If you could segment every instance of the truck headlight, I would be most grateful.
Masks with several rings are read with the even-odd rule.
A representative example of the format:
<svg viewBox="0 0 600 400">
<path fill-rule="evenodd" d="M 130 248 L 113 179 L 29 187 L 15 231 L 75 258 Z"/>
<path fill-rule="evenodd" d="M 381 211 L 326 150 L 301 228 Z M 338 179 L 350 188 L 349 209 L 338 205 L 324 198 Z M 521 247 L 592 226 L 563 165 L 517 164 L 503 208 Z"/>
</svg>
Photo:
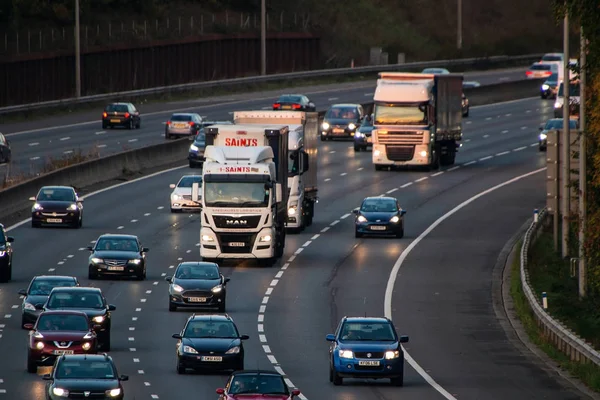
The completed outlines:
<svg viewBox="0 0 600 400">
<path fill-rule="evenodd" d="M 296 207 L 293 206 L 293 207 L 288 208 L 288 215 L 295 215 L 297 211 Z"/>
<path fill-rule="evenodd" d="M 400 356 L 400 352 L 398 351 L 386 351 L 385 354 L 385 359 L 389 359 L 388 360 L 397 358 Z"/>
<path fill-rule="evenodd" d="M 350 359 L 354 357 L 353 352 L 349 350 L 339 350 L 339 357 L 342 358 Z"/>
<path fill-rule="evenodd" d="M 427 157 L 428 153 L 428 152 L 424 150 L 419 153 L 421 157 Z"/>
<path fill-rule="evenodd" d="M 259 242 L 271 242 L 272 238 L 271 235 L 267 234 L 268 235 L 264 235 L 259 238 Z"/>
<path fill-rule="evenodd" d="M 326 130 L 329 129 L 330 125 L 328 124 L 330 123 L 324 122 L 322 124 L 322 129 Z"/>
<path fill-rule="evenodd" d="M 547 138 L 547 134 L 543 133 L 542 132 L 539 136 L 540 140 L 546 140 Z"/>
<path fill-rule="evenodd" d="M 192 144 L 190 147 L 190 151 L 197 152 L 199 149 L 196 145 Z"/>
<path fill-rule="evenodd" d="M 356 129 L 356 125 L 354 123 L 350 123 L 348 126 L 348 129 L 352 130 Z"/>
<path fill-rule="evenodd" d="M 213 242 L 214 240 L 214 238 L 210 235 L 205 234 L 203 235 L 202 235 L 201 239 L 203 240 L 201 241 L 208 242 Z"/>
</svg>

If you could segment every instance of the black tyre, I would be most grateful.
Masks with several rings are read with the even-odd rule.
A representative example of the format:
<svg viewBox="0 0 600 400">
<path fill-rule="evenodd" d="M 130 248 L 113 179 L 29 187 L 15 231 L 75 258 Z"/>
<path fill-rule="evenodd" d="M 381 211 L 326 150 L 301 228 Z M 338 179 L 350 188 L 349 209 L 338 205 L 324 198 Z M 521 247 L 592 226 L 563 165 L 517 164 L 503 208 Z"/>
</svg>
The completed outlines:
<svg viewBox="0 0 600 400">
<path fill-rule="evenodd" d="M 37 373 L 37 365 L 36 360 L 29 356 L 28 355 L 27 362 L 27 372 L 30 373 Z"/>
<path fill-rule="evenodd" d="M 89 270 L 88 273 L 88 279 L 90 280 L 94 280 L 98 279 L 98 275 L 94 272 L 91 270 Z"/>
<path fill-rule="evenodd" d="M 110 331 L 106 331 L 102 336 L 99 347 L 103 352 L 107 352 L 110 351 L 111 347 L 111 336 Z"/>
<path fill-rule="evenodd" d="M 375 165 L 375 169 L 376 171 L 380 171 L 383 170 L 384 166 L 380 165 Z"/>
<path fill-rule="evenodd" d="M 361 151 L 361 147 L 356 145 L 354 145 L 354 150 L 355 152 L 359 152 Z"/>
<path fill-rule="evenodd" d="M 108 128 L 108 125 L 107 124 L 103 122 L 102 125 L 102 129 L 104 130 Z"/>
<path fill-rule="evenodd" d="M 189 167 L 192 168 L 196 168 L 196 164 L 190 161 L 189 162 Z"/>
<path fill-rule="evenodd" d="M 396 234 L 396 238 L 403 238 L 404 236 L 404 229 L 403 226 L 400 232 Z"/>
<path fill-rule="evenodd" d="M 129 123 L 127 127 L 127 129 L 131 130 L 134 129 L 134 125 L 133 120 L 130 119 Z"/>
<path fill-rule="evenodd" d="M 396 378 L 392 378 L 391 377 L 390 382 L 392 386 L 396 386 L 400 387 L 403 386 L 403 376 L 401 376 Z"/>
<path fill-rule="evenodd" d="M 335 386 L 339 386 L 343 384 L 343 378 L 338 375 L 336 371 L 332 369 L 332 381 Z"/>
<path fill-rule="evenodd" d="M 175 305 L 170 301 L 169 302 L 169 308 L 168 308 L 170 312 L 178 311 L 177 310 L 177 306 Z"/>
<path fill-rule="evenodd" d="M 244 370 L 244 361 L 243 359 L 237 363 L 234 370 L 236 371 L 240 371 Z"/>
<path fill-rule="evenodd" d="M 362 238 L 363 236 L 363 234 L 358 232 L 359 231 L 355 230 L 355 238 Z"/>
<path fill-rule="evenodd" d="M 6 266 L 6 267 L 1 270 L 0 271 L 0 281 L 1 283 L 5 283 L 9 282 L 11 273 L 10 269 L 11 269 L 9 265 Z"/>
<path fill-rule="evenodd" d="M 139 120 L 138 121 L 136 125 L 136 129 L 141 129 L 141 119 Z"/>
<path fill-rule="evenodd" d="M 178 374 L 184 374 L 186 373 L 186 369 L 177 359 L 176 364 L 176 370 Z"/>
<path fill-rule="evenodd" d="M 218 312 L 221 313 L 225 313 L 226 311 L 226 301 L 224 300 L 223 302 L 218 305 Z"/>
</svg>

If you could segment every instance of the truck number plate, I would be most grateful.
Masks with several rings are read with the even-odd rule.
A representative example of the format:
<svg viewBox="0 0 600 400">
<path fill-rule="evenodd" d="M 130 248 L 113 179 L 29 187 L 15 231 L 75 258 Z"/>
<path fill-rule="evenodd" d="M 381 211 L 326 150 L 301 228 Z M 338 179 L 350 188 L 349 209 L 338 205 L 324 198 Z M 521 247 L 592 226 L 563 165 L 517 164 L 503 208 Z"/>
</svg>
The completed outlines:
<svg viewBox="0 0 600 400">
<path fill-rule="evenodd" d="M 231 247 L 244 247 L 245 245 L 245 243 L 243 242 L 230 242 L 227 244 Z"/>
</svg>

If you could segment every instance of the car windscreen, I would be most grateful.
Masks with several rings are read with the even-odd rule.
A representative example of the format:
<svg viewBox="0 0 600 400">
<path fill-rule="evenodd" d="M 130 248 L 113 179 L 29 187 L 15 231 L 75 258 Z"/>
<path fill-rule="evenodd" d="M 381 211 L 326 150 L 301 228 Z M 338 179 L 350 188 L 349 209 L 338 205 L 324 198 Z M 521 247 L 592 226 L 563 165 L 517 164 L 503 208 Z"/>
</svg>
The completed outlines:
<svg viewBox="0 0 600 400">
<path fill-rule="evenodd" d="M 140 252 L 139 247 L 137 242 L 135 239 L 119 238 L 100 238 L 97 242 L 95 248 L 96 251 L 119 251 Z"/>
<path fill-rule="evenodd" d="M 396 339 L 395 333 L 390 323 L 372 323 L 360 322 L 356 323 L 352 322 L 346 322 L 341 330 L 341 340 L 346 341 L 395 341 Z"/>
<path fill-rule="evenodd" d="M 192 265 L 187 265 L 185 264 L 178 267 L 175 276 L 178 279 L 194 279 L 215 280 L 220 278 L 219 269 L 214 265 L 204 265 L 200 264 Z"/>
<path fill-rule="evenodd" d="M 200 176 L 189 176 L 187 177 L 183 177 L 179 182 L 177 186 L 177 187 L 182 188 L 192 188 L 193 183 L 199 183 L 200 187 L 201 186 L 202 182 L 202 177 Z"/>
<path fill-rule="evenodd" d="M 128 106 L 124 105 L 116 105 L 112 104 L 114 105 L 108 105 L 105 109 L 105 111 L 110 112 L 127 112 L 129 111 Z"/>
<path fill-rule="evenodd" d="M 184 333 L 184 337 L 189 338 L 238 338 L 239 336 L 234 324 L 229 321 L 190 321 L 188 324 Z"/>
<path fill-rule="evenodd" d="M 77 283 L 73 280 L 52 280 L 36 279 L 31 283 L 28 294 L 36 296 L 38 295 L 45 296 L 49 295 L 53 288 L 58 287 L 75 287 Z"/>
<path fill-rule="evenodd" d="M 544 130 L 562 130 L 563 128 L 563 119 L 554 119 L 547 121 L 547 122 L 545 126 L 544 125 Z M 577 121 L 573 119 L 570 119 L 569 122 L 570 129 L 577 129 Z"/>
<path fill-rule="evenodd" d="M 100 309 L 104 308 L 103 298 L 97 293 L 93 292 L 83 293 L 79 293 L 59 292 L 57 293 L 52 293 L 49 298 L 48 303 L 48 308 L 53 309 L 69 308 L 82 309 Z"/>
<path fill-rule="evenodd" d="M 69 189 L 55 188 L 53 189 L 42 189 L 39 193 L 37 197 L 37 201 L 54 201 L 75 202 L 75 195 L 73 191 Z"/>
<path fill-rule="evenodd" d="M 37 329 L 41 331 L 89 331 L 89 321 L 85 316 L 79 315 L 42 314 L 37 323 Z"/>
<path fill-rule="evenodd" d="M 391 200 L 372 199 L 364 200 L 360 209 L 363 212 L 397 212 L 398 210 L 397 206 L 395 201 Z"/>
<path fill-rule="evenodd" d="M 552 70 L 552 66 L 549 64 L 535 64 L 530 67 L 530 70 L 535 71 L 548 71 Z"/>
<path fill-rule="evenodd" d="M 283 95 L 285 96 L 280 96 L 277 102 L 282 103 L 294 103 L 298 104 L 302 103 L 302 98 L 301 96 L 287 95 Z"/>
<path fill-rule="evenodd" d="M 324 119 L 338 119 L 353 120 L 357 120 L 359 115 L 358 110 L 354 107 L 332 107 L 326 112 Z"/>
<path fill-rule="evenodd" d="M 80 379 L 84 380 L 95 379 L 116 379 L 115 371 L 111 363 L 108 361 L 78 360 L 66 360 L 61 362 L 57 365 L 54 378 L 59 379 Z"/>
<path fill-rule="evenodd" d="M 170 120 L 173 121 L 184 121 L 189 122 L 187 121 L 192 121 L 192 116 L 190 115 L 179 114 L 175 114 L 174 116 L 173 114 Z"/>
<path fill-rule="evenodd" d="M 244 394 L 259 394 L 282 395 L 290 395 L 286 384 L 280 376 L 272 375 L 264 375 L 242 374 L 233 377 L 229 388 L 228 393 L 233 395 Z"/>
<path fill-rule="evenodd" d="M 562 57 L 554 55 L 546 55 L 542 57 L 542 61 L 562 61 Z"/>
</svg>

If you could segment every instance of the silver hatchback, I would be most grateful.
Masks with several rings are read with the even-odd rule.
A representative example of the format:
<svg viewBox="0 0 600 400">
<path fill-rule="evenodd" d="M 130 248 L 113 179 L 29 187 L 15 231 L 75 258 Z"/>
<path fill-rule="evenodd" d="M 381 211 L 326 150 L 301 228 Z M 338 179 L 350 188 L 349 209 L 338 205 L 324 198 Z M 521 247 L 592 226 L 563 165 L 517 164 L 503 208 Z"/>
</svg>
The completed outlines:
<svg viewBox="0 0 600 400">
<path fill-rule="evenodd" d="M 175 137 L 188 136 L 195 136 L 201 128 L 202 122 L 202 118 L 199 114 L 193 113 L 174 113 L 165 124 L 165 138 L 170 139 Z"/>
</svg>

